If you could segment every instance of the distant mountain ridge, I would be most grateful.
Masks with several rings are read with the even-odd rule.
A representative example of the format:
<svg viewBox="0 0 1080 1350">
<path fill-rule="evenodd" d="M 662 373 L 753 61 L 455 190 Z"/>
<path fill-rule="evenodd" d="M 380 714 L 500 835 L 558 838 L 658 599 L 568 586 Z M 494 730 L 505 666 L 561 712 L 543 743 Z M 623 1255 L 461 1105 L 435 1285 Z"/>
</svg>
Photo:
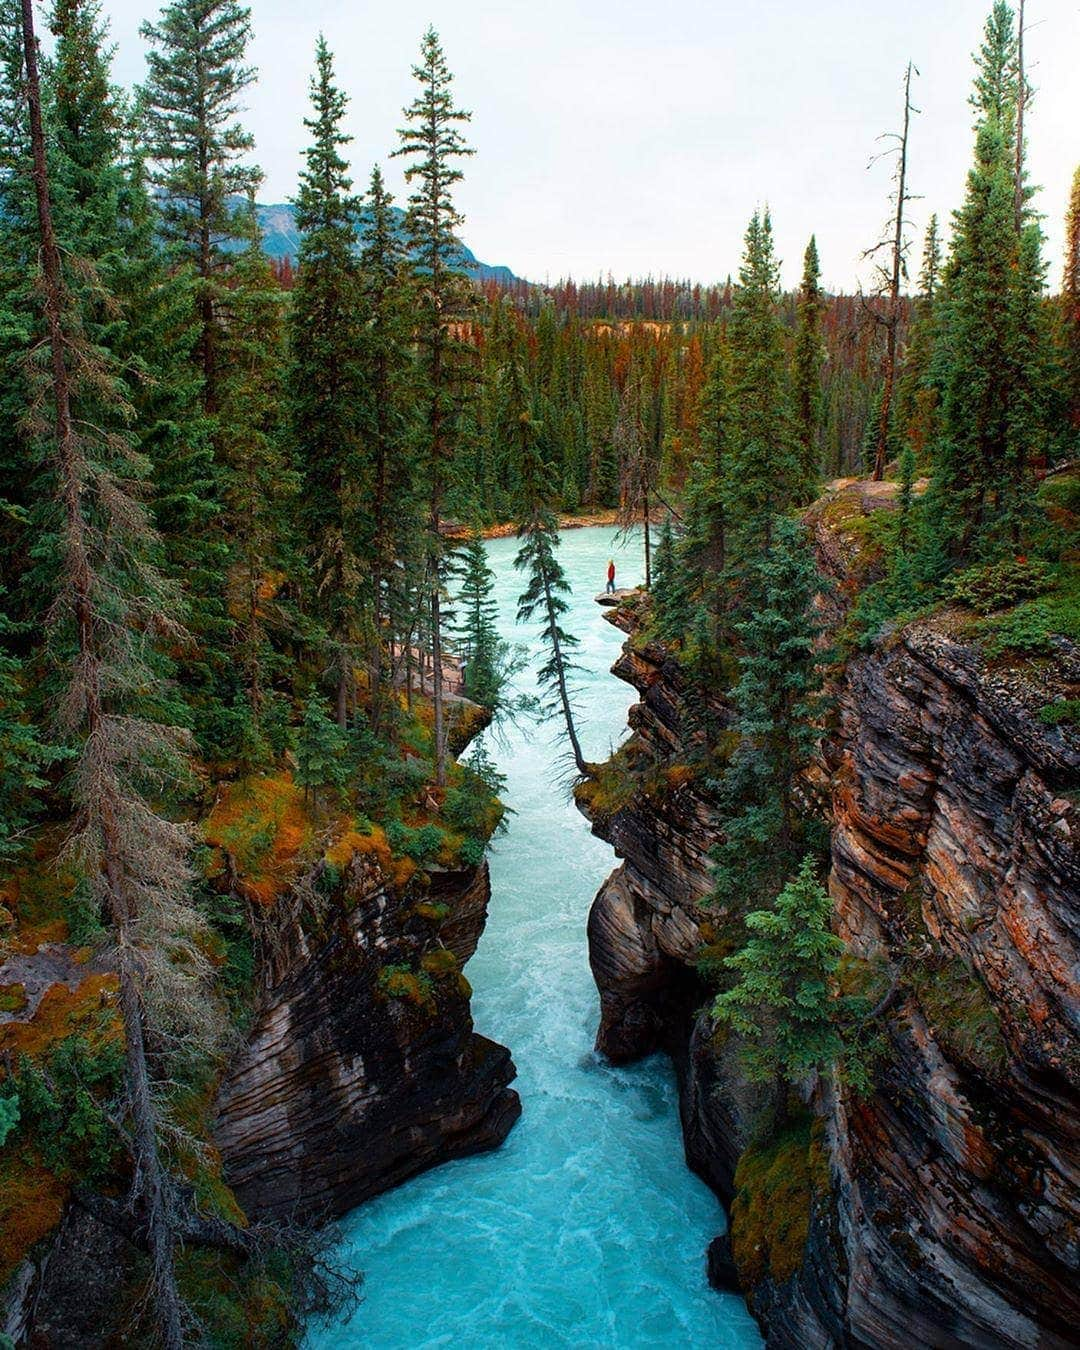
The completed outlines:
<svg viewBox="0 0 1080 1350">
<path fill-rule="evenodd" d="M 256 215 L 262 235 L 263 247 L 268 256 L 279 260 L 287 256 L 294 258 L 298 256 L 302 235 L 296 224 L 295 209 L 291 203 L 256 204 Z M 481 262 L 465 244 L 460 244 L 464 271 L 482 282 L 490 280 L 509 285 L 520 280 L 509 267 Z M 397 207 L 390 207 L 399 227 L 403 226 L 405 212 Z"/>
</svg>

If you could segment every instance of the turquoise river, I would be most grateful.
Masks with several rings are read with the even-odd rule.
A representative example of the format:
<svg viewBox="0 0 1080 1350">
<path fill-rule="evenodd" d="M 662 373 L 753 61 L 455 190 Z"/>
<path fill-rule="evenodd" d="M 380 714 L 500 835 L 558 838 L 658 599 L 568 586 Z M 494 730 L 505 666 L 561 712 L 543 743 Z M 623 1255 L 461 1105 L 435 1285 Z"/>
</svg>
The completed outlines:
<svg viewBox="0 0 1080 1350">
<path fill-rule="evenodd" d="M 762 1342 L 741 1298 L 711 1291 L 705 1280 L 704 1248 L 725 1221 L 718 1200 L 684 1165 L 673 1073 L 661 1056 L 622 1070 L 609 1067 L 592 1052 L 599 1003 L 587 961 L 586 920 L 592 896 L 615 862 L 610 847 L 593 837 L 560 782 L 558 727 L 547 724 L 488 743 L 508 781 L 505 797 L 515 813 L 491 855 L 493 896 L 486 930 L 468 970 L 477 1029 L 512 1048 L 524 1113 L 501 1150 L 439 1167 L 356 1210 L 344 1220 L 333 1259 L 364 1272 L 363 1300 L 347 1323 L 311 1329 L 307 1350 L 528 1347 L 749 1347 Z M 620 547 L 611 528 L 565 531 L 560 556 L 574 591 L 566 626 L 580 637 L 579 709 L 585 757 L 600 760 L 623 738 L 632 691 L 608 673 L 622 640 L 593 601 L 614 556 L 620 585 L 637 584 L 641 574 L 640 541 Z M 489 542 L 503 633 L 538 657 L 535 630 L 513 624 L 521 578 L 513 569 L 516 540 Z"/>
</svg>

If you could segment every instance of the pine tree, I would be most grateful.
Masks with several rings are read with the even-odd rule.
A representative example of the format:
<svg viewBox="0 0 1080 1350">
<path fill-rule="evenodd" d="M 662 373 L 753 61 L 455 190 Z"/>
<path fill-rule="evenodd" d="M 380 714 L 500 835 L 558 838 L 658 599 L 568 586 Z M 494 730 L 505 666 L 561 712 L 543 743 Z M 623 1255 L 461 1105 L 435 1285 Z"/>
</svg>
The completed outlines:
<svg viewBox="0 0 1080 1350">
<path fill-rule="evenodd" d="M 575 723 L 571 682 L 576 667 L 571 656 L 578 640 L 561 625 L 569 607 L 565 598 L 571 589 L 557 556 L 559 537 L 557 517 L 553 508 L 554 492 L 541 443 L 541 429 L 531 420 L 518 360 L 513 357 L 506 372 L 511 399 L 520 408 L 514 445 L 518 464 L 517 533 L 521 543 L 513 565 L 526 576 L 526 589 L 520 594 L 517 610 L 517 622 L 530 622 L 540 615 L 541 635 L 548 657 L 537 672 L 537 683 L 549 698 L 540 710 L 544 716 L 561 716 L 577 773 L 586 778 L 594 771 L 584 759 Z"/>
<path fill-rule="evenodd" d="M 932 215 L 927 226 L 919 282 L 919 293 L 914 303 L 913 317 L 901 375 L 898 384 L 894 423 L 901 441 L 913 449 L 916 457 L 921 456 L 937 436 L 940 391 L 932 378 L 932 365 L 938 314 L 936 298 L 941 272 L 941 254 L 937 216 Z"/>
<path fill-rule="evenodd" d="M 320 698 L 315 697 L 308 700 L 297 737 L 295 752 L 297 766 L 296 781 L 304 788 L 305 798 L 317 804 L 319 789 L 325 786 L 340 790 L 348 780 L 349 767 L 346 755 L 348 744 L 345 734 L 333 719 L 327 715 Z"/>
<path fill-rule="evenodd" d="M 1018 86 L 1017 40 L 1012 7 L 1004 0 L 995 0 L 984 27 L 982 41 L 975 57 L 977 74 L 969 101 L 976 113 L 976 129 L 990 122 L 995 122 L 1008 152 L 1012 153 L 1016 130 L 1016 113 Z"/>
<path fill-rule="evenodd" d="M 1013 161 L 998 124 L 993 118 L 980 128 L 964 206 L 958 213 L 936 359 L 942 390 L 942 434 L 937 447 L 933 491 L 940 536 L 954 556 L 963 557 L 973 550 L 989 554 L 1017 545 L 1029 503 L 1029 447 L 1043 441 L 1038 369 L 1044 360 L 1040 296 L 1042 271 L 1037 223 L 1026 225 L 1021 239 L 1015 232 Z"/>
<path fill-rule="evenodd" d="M 754 214 L 747 231 L 744 259 L 727 333 L 728 356 L 723 475 L 726 515 L 747 548 L 769 543 L 775 517 L 801 497 L 805 490 L 792 414 L 785 336 L 778 303 L 779 276 L 774 254 L 771 221 L 768 212 Z"/>
<path fill-rule="evenodd" d="M 231 546 L 229 599 L 234 625 L 237 664 L 242 672 L 246 707 L 236 715 L 241 731 L 236 737 L 244 763 L 258 763 L 266 757 L 265 718 L 275 657 L 269 633 L 276 626 L 271 614 L 277 574 L 288 557 L 286 513 L 296 496 L 296 482 L 284 455 L 284 300 L 259 243 L 254 238 L 236 264 L 222 348 L 224 358 L 221 384 L 221 490 L 224 520 Z"/>
<path fill-rule="evenodd" d="M 738 977 L 733 987 L 718 995 L 713 1005 L 713 1018 L 746 1039 L 746 1063 L 751 1081 L 775 1084 L 779 1088 L 798 1085 L 813 1072 L 826 1072 L 840 1059 L 843 1047 L 834 1013 L 833 987 L 844 945 L 830 930 L 831 900 L 818 880 L 813 856 L 806 855 L 793 879 L 782 889 L 771 908 L 752 911 L 746 916 L 747 942 L 724 962 Z"/>
<path fill-rule="evenodd" d="M 371 487 L 370 557 L 371 565 L 374 639 L 371 664 L 372 720 L 377 729 L 385 712 L 384 687 L 385 647 L 393 645 L 389 590 L 395 563 L 407 553 L 409 537 L 414 536 L 419 506 L 414 481 L 414 456 L 410 382 L 412 369 L 411 346 L 410 290 L 403 245 L 391 214 L 392 196 L 387 192 L 378 166 L 372 172 L 366 212 L 365 244 L 361 257 L 361 281 L 364 313 L 368 316 L 368 330 L 362 350 L 365 398 L 364 434 L 369 450 Z"/>
<path fill-rule="evenodd" d="M 37 794 L 46 784 L 41 772 L 55 755 L 43 742 L 40 730 L 30 716 L 23 667 L 19 659 L 0 647 L 0 868 L 19 854 L 23 840 L 22 836 L 39 809 Z M 0 642 L 5 642 L 13 627 L 6 615 L 0 610 Z"/>
<path fill-rule="evenodd" d="M 721 905 L 741 904 L 768 886 L 805 848 L 805 824 L 798 807 L 796 785 L 800 773 L 810 761 L 819 733 L 814 724 L 821 702 L 821 663 L 827 658 L 818 649 L 820 626 L 812 605 L 822 585 L 801 524 L 786 517 L 776 518 L 771 546 L 747 558 L 738 575 L 739 607 L 733 626 L 738 653 L 738 677 L 731 694 L 738 742 L 719 784 L 724 838 L 714 853 L 716 896 Z"/>
<path fill-rule="evenodd" d="M 493 712 L 498 708 L 504 682 L 502 669 L 505 645 L 499 638 L 496 625 L 498 607 L 493 595 L 494 575 L 488 563 L 487 552 L 481 535 L 474 531 L 462 552 L 460 562 L 461 583 L 459 588 L 457 621 L 458 647 L 465 671 L 465 692 L 470 699 Z"/>
<path fill-rule="evenodd" d="M 303 233 L 289 319 L 291 421 L 297 468 L 302 477 L 301 507 L 305 542 L 314 578 L 314 609 L 327 633 L 336 699 L 338 727 L 347 726 L 359 643 L 370 615 L 370 596 L 363 594 L 362 540 L 370 526 L 357 518 L 361 503 L 370 492 L 370 478 L 361 438 L 366 388 L 362 359 L 364 321 L 360 269 L 354 246 L 359 210 L 341 149 L 350 139 L 340 127 L 348 99 L 333 83 L 333 59 L 323 37 L 317 39 L 315 74 L 310 82 L 313 116 L 304 122 L 312 134 L 296 200 L 296 224 Z"/>
<path fill-rule="evenodd" d="M 400 144 L 394 155 L 407 157 L 406 181 L 419 183 L 409 198 L 405 229 L 417 269 L 416 339 L 419 345 L 425 409 L 421 453 L 428 485 L 427 540 L 437 784 L 446 784 L 446 744 L 443 701 L 442 602 L 447 559 L 440 525 L 455 450 L 463 360 L 470 364 L 471 351 L 452 331 L 469 309 L 469 288 L 460 272 L 461 250 L 455 233 L 464 221 L 454 205 L 453 188 L 464 176 L 456 161 L 473 153 L 458 127 L 472 116 L 455 106 L 451 91 L 452 78 L 436 31 L 430 27 L 423 37 L 420 64 L 412 69 L 420 91 L 405 113 L 408 125 L 399 132 Z"/>
<path fill-rule="evenodd" d="M 145 23 L 140 30 L 148 42 L 146 83 L 141 100 L 148 156 L 155 167 L 150 180 L 161 195 L 162 235 L 194 269 L 198 278 L 198 352 L 204 407 L 213 416 L 218 410 L 220 372 L 218 311 L 226 294 L 231 249 L 247 243 L 252 230 L 246 203 L 261 183 L 261 172 L 244 161 L 254 142 L 238 120 L 239 98 L 255 79 L 255 71 L 242 63 L 251 36 L 250 11 L 235 0 L 175 0 L 165 8 L 158 24 Z"/>
<path fill-rule="evenodd" d="M 1073 176 L 1066 222 L 1065 261 L 1061 293 L 1061 341 L 1066 415 L 1072 434 L 1072 447 L 1080 446 L 1080 165 Z"/>
<path fill-rule="evenodd" d="M 804 257 L 803 276 L 797 303 L 797 322 L 794 343 L 794 385 L 796 430 L 801 453 L 801 471 L 806 484 L 815 484 L 820 474 L 820 437 L 822 394 L 821 386 L 823 351 L 820 327 L 824 301 L 820 286 L 820 270 L 815 236 L 811 236 Z"/>
<path fill-rule="evenodd" d="M 169 1350 L 183 1344 L 181 1309 L 174 1267 L 177 1225 L 176 1194 L 158 1143 L 159 1110 L 154 1098 L 149 1045 L 171 1035 L 182 1045 L 210 1009 L 202 991 L 192 994 L 207 969 L 199 942 L 202 926 L 188 899 L 188 833 L 155 812 L 176 753 L 177 735 L 140 706 L 160 678 L 148 661 L 151 635 L 176 637 L 175 607 L 153 565 L 154 543 L 144 509 L 128 487 L 143 469 L 125 437 L 103 433 L 82 413 L 105 401 L 122 402 L 122 389 L 109 358 L 92 345 L 83 326 L 79 290 L 69 286 L 66 272 L 80 278 L 87 270 L 68 254 L 66 271 L 54 229 L 31 0 L 22 0 L 22 30 L 41 267 L 40 292 L 46 337 L 46 368 L 33 371 L 35 433 L 46 445 L 56 481 L 59 547 L 55 602 L 51 612 L 50 654 L 65 682 L 57 718 L 75 757 L 69 780 L 75 825 L 67 850 L 110 917 L 117 954 L 135 1181 L 133 1201 L 142 1211 L 150 1252 L 159 1336 Z"/>
</svg>

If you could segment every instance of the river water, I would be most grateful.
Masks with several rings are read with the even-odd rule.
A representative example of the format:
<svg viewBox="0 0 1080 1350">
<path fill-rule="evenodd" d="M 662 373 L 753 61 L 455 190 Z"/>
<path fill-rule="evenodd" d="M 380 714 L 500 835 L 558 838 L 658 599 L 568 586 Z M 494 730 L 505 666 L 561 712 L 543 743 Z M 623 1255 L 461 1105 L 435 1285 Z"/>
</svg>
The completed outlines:
<svg viewBox="0 0 1080 1350">
<path fill-rule="evenodd" d="M 683 1164 L 676 1091 L 670 1066 L 662 1057 L 614 1070 L 592 1053 L 599 1004 L 587 961 L 586 920 L 591 897 L 614 864 L 611 848 L 593 837 L 560 784 L 558 727 L 552 723 L 488 743 L 508 782 L 505 798 L 516 813 L 491 855 L 493 896 L 487 927 L 468 969 L 476 1029 L 512 1048 L 524 1115 L 499 1151 L 446 1164 L 359 1208 L 345 1219 L 335 1261 L 364 1272 L 363 1301 L 348 1323 L 311 1329 L 308 1350 L 512 1347 L 750 1347 L 762 1342 L 741 1298 L 709 1290 L 703 1265 L 706 1243 L 724 1224 L 716 1198 Z M 578 636 L 580 732 L 586 758 L 601 760 L 622 738 L 633 691 L 608 673 L 622 640 L 594 602 L 613 556 L 621 586 L 641 581 L 640 542 L 619 547 L 610 527 L 565 531 L 559 556 L 575 591 L 565 627 Z M 503 633 L 539 656 L 534 629 L 514 627 L 516 597 L 523 585 L 513 566 L 515 539 L 489 541 Z"/>
</svg>

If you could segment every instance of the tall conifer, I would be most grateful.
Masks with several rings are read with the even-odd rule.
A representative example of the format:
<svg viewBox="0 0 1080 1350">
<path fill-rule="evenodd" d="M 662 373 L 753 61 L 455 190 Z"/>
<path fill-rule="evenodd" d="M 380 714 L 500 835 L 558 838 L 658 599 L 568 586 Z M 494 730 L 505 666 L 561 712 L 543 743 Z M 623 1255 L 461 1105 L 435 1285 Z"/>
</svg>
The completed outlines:
<svg viewBox="0 0 1080 1350">
<path fill-rule="evenodd" d="M 428 489 L 427 541 L 437 781 L 441 786 L 446 780 L 446 744 L 443 701 L 442 604 L 446 561 L 441 522 L 455 450 L 463 359 L 471 364 L 471 350 L 454 334 L 454 326 L 464 318 L 470 306 L 470 288 L 461 273 L 461 249 L 455 233 L 464 221 L 454 205 L 453 187 L 464 178 L 457 161 L 473 154 L 459 127 L 472 116 L 455 105 L 451 90 L 452 78 L 436 31 L 430 27 L 423 37 L 420 63 L 412 69 L 420 91 L 405 111 L 407 126 L 399 132 L 400 145 L 394 154 L 407 157 L 406 180 L 415 187 L 409 199 L 405 228 L 417 267 L 418 297 L 415 334 L 420 350 L 425 412 L 421 442 Z"/>
<path fill-rule="evenodd" d="M 303 485 L 301 501 L 306 546 L 314 573 L 313 607 L 327 631 L 338 726 L 346 727 L 366 603 L 359 559 L 359 505 L 370 489 L 361 438 L 365 390 L 362 358 L 364 325 L 359 264 L 354 245 L 360 210 L 341 150 L 352 139 L 341 129 L 348 98 L 333 82 L 333 59 L 321 35 L 316 46 L 316 69 L 310 85 L 313 115 L 304 122 L 312 135 L 296 201 L 296 222 L 303 235 L 290 315 L 291 370 L 289 377 L 293 438 Z"/>
<path fill-rule="evenodd" d="M 820 286 L 820 269 L 815 236 L 811 236 L 805 252 L 803 276 L 798 296 L 796 330 L 794 344 L 794 382 L 796 426 L 801 455 L 802 473 L 807 484 L 814 484 L 820 474 L 820 451 L 819 444 L 822 398 L 821 384 L 823 353 L 820 327 L 824 301 Z"/>
</svg>

